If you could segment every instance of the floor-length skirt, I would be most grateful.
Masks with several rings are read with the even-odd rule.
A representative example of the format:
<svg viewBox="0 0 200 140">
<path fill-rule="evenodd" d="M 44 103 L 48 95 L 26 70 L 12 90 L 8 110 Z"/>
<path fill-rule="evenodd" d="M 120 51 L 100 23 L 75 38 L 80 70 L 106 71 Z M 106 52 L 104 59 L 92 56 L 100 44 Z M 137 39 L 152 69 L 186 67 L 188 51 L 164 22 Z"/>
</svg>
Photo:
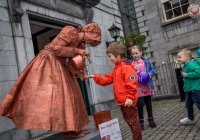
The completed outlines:
<svg viewBox="0 0 200 140">
<path fill-rule="evenodd" d="M 11 119 L 17 128 L 33 130 L 47 130 L 67 132 L 68 131 L 79 131 L 83 127 L 89 123 L 85 105 L 82 96 L 80 88 L 77 82 L 75 77 L 69 72 L 66 65 L 62 61 L 66 58 L 60 58 L 55 56 L 51 51 L 47 50 L 42 50 L 28 65 L 21 74 L 15 83 L 9 91 L 2 102 L 0 106 L 0 115 L 5 116 Z"/>
</svg>

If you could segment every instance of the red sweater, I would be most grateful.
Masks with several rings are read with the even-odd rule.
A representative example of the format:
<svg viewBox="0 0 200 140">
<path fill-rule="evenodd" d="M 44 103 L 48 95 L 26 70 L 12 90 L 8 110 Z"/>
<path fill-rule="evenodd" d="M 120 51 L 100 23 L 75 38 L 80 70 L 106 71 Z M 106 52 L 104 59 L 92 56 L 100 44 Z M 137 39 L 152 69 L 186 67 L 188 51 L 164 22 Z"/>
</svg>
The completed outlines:
<svg viewBox="0 0 200 140">
<path fill-rule="evenodd" d="M 98 84 L 104 86 L 108 85 L 113 83 L 113 88 L 115 100 L 118 104 L 119 105 L 123 105 L 123 107 L 126 100 L 127 99 L 132 99 L 133 101 L 133 102 L 132 106 L 136 106 L 138 98 L 137 90 L 137 86 L 138 80 L 137 74 L 135 70 L 131 64 L 124 62 L 121 60 L 117 62 L 117 63 L 110 74 L 106 74 L 105 76 L 101 76 L 97 74 L 94 75 L 94 81 Z"/>
</svg>

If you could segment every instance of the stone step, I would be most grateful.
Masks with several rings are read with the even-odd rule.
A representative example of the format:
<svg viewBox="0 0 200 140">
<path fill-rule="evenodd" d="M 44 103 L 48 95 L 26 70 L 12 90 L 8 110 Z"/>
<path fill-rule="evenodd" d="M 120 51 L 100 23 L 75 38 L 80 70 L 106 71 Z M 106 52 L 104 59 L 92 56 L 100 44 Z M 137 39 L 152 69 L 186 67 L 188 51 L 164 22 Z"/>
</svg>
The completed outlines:
<svg viewBox="0 0 200 140">
<path fill-rule="evenodd" d="M 91 130 L 90 131 L 90 134 L 88 134 L 81 138 L 76 139 L 66 139 L 68 140 L 101 140 L 99 130 L 95 130 L 97 129 L 94 127 L 88 127 L 90 128 L 85 128 L 82 130 L 87 129 Z M 65 139 L 64 138 L 62 133 L 58 133 L 56 134 L 55 134 L 41 140 L 67 140 Z"/>
</svg>

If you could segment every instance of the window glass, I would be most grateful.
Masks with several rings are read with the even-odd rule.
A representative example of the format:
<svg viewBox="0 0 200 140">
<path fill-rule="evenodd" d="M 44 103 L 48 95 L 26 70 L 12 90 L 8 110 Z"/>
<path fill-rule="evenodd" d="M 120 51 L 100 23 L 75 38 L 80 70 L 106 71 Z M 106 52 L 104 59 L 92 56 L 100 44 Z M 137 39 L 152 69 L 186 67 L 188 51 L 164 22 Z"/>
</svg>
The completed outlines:
<svg viewBox="0 0 200 140">
<path fill-rule="evenodd" d="M 135 20 L 131 20 L 131 24 L 133 25 L 137 25 L 137 21 Z"/>
<path fill-rule="evenodd" d="M 128 4 L 128 9 L 129 11 L 133 9 L 133 7 L 131 3 L 129 6 Z"/>
<path fill-rule="evenodd" d="M 173 14 L 172 10 L 170 10 L 166 12 L 166 16 L 167 20 L 172 19 L 173 18 Z"/>
<path fill-rule="evenodd" d="M 186 14 L 187 12 L 187 8 L 189 7 L 189 3 L 186 4 L 182 5 L 184 6 L 181 6 L 183 14 Z"/>
<path fill-rule="evenodd" d="M 137 21 L 136 12 L 135 14 L 135 9 L 134 5 L 133 0 L 118 0 L 119 7 L 121 15 L 122 24 L 125 37 L 126 37 L 132 33 L 132 32 L 139 33 L 138 25 Z"/>
<path fill-rule="evenodd" d="M 121 12 L 126 13 L 126 6 L 124 2 L 123 1 L 119 1 L 120 8 Z"/>
<path fill-rule="evenodd" d="M 134 9 L 133 9 L 129 11 L 129 14 L 133 16 L 135 15 L 135 13 Z"/>
<path fill-rule="evenodd" d="M 189 4 L 188 0 L 164 0 L 166 1 L 161 4 L 163 4 L 163 8 L 164 12 L 163 12 L 165 15 L 165 20 L 167 21 L 179 18 L 180 17 L 187 16 L 187 9 L 189 5 Z"/>
<path fill-rule="evenodd" d="M 188 0 L 180 0 L 181 5 L 188 3 Z"/>
<path fill-rule="evenodd" d="M 172 7 L 174 8 L 180 6 L 179 0 L 172 0 Z"/>
<path fill-rule="evenodd" d="M 172 9 L 171 4 L 171 2 L 167 1 L 169 2 L 165 2 L 164 5 L 163 3 L 165 11 Z"/>
<path fill-rule="evenodd" d="M 181 8 L 179 7 L 172 10 L 174 11 L 174 16 L 177 17 L 181 15 L 182 15 Z"/>
</svg>

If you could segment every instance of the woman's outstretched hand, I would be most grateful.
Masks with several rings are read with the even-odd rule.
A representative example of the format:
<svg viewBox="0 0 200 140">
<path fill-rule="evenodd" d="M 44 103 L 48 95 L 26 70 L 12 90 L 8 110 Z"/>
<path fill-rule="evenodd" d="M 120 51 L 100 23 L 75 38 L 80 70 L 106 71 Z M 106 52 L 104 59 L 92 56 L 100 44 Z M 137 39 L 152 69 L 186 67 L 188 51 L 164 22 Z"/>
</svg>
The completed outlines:
<svg viewBox="0 0 200 140">
<path fill-rule="evenodd" d="M 84 51 L 83 54 L 83 55 L 87 57 L 89 64 L 91 64 L 92 63 L 90 57 L 90 53 L 88 51 Z"/>
<path fill-rule="evenodd" d="M 85 56 L 86 56 L 90 64 L 92 63 L 90 59 L 90 53 L 88 51 L 81 49 L 75 48 L 75 52 L 77 56 L 79 54 Z"/>
<path fill-rule="evenodd" d="M 85 79 L 94 78 L 94 75 L 85 75 L 84 79 L 85 77 Z"/>
</svg>

